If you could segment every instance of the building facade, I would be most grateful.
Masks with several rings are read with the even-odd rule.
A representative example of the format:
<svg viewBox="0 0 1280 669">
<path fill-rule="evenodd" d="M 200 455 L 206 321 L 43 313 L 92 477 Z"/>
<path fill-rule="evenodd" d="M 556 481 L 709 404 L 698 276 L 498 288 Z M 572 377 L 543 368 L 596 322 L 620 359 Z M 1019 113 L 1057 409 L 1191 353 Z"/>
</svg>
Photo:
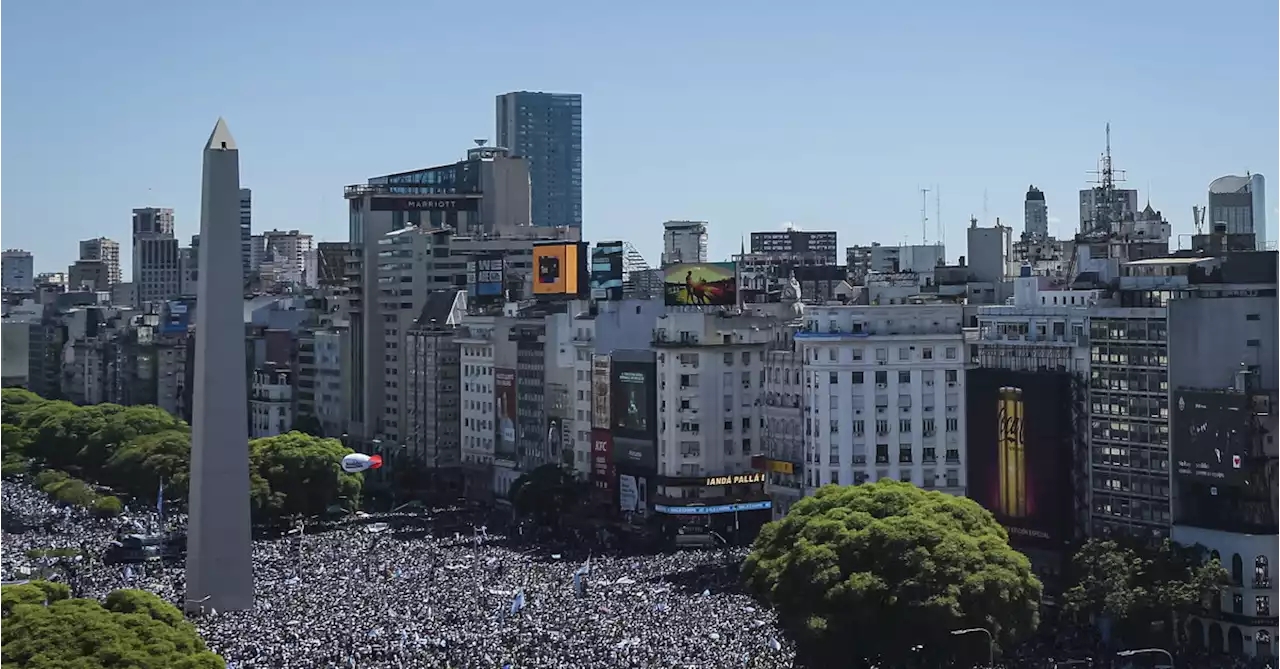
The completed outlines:
<svg viewBox="0 0 1280 669">
<path fill-rule="evenodd" d="M 110 285 L 121 282 L 122 278 L 120 263 L 120 248 L 118 242 L 104 237 L 79 241 L 79 260 L 101 260 L 107 265 L 107 280 Z"/>
<path fill-rule="evenodd" d="M 1244 176 L 1227 175 L 1214 180 L 1209 187 L 1207 216 L 1209 225 L 1224 223 L 1228 234 L 1254 234 L 1256 250 L 1267 249 L 1267 232 L 1265 190 L 1265 180 L 1262 174 L 1248 174 Z"/>
<path fill-rule="evenodd" d="M 705 263 L 708 259 L 708 240 L 707 223 L 703 221 L 668 221 L 663 224 L 663 250 L 661 258 L 661 265 L 679 263 Z"/>
<path fill-rule="evenodd" d="M 1049 238 L 1047 207 L 1044 194 L 1041 190 L 1032 185 L 1028 189 L 1024 203 L 1024 228 L 1022 240 L 1045 240 Z"/>
<path fill-rule="evenodd" d="M 263 438 L 281 435 L 291 430 L 294 423 L 292 371 L 286 366 L 273 363 L 267 363 L 254 370 L 250 396 L 250 438 Z"/>
<path fill-rule="evenodd" d="M 531 224 L 538 227 L 582 227 L 582 95 L 519 91 L 496 96 L 496 143 L 527 162 L 530 188 Z"/>
<path fill-rule="evenodd" d="M 9 249 L 0 254 L 0 274 L 2 274 L 2 287 L 5 292 L 29 292 L 34 290 L 35 285 L 34 260 L 32 254 L 23 250 Z"/>
</svg>

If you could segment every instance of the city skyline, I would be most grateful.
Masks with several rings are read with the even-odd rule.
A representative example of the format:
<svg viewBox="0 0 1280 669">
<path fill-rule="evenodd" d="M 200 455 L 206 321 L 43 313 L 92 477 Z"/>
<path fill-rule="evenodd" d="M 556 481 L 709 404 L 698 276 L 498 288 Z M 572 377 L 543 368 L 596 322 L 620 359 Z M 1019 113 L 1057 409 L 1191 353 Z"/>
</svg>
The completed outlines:
<svg viewBox="0 0 1280 669">
<path fill-rule="evenodd" d="M 31 251 L 38 272 L 64 268 L 78 252 L 65 238 L 127 240 L 126 213 L 143 205 L 174 208 L 179 240 L 196 233 L 199 169 L 189 155 L 189 138 L 204 132 L 209 115 L 225 114 L 243 141 L 262 147 L 245 166 L 246 182 L 255 186 L 254 228 L 302 229 L 322 240 L 345 239 L 346 223 L 340 187 L 379 174 L 446 163 L 460 158 L 474 137 L 494 139 L 493 96 L 517 89 L 581 93 L 584 101 L 584 235 L 594 242 L 622 228 L 651 263 L 657 262 L 663 220 L 708 220 L 711 258 L 728 257 L 744 235 L 794 222 L 802 229 L 835 230 L 842 244 L 919 242 L 919 186 L 940 185 L 947 246 L 959 244 L 970 214 L 1020 230 L 1026 185 L 1033 182 L 1045 192 L 1052 234 L 1065 237 L 1074 227 L 1077 196 L 1103 147 L 1103 125 L 1111 121 L 1117 166 L 1127 171 L 1130 186 L 1169 218 L 1176 235 L 1192 232 L 1190 207 L 1205 204 L 1210 181 L 1250 171 L 1273 177 L 1266 196 L 1276 204 L 1276 79 L 1273 70 L 1275 7 L 1258 6 L 1243 20 L 1188 3 L 1108 8 L 1117 24 L 1134 26 L 1133 37 L 1099 44 L 1088 8 L 935 8 L 911 17 L 890 7 L 864 18 L 831 6 L 799 11 L 760 7 L 723 26 L 743 42 L 694 40 L 714 19 L 711 11 L 687 7 L 661 17 L 672 46 L 656 63 L 640 52 L 641 41 L 613 24 L 641 33 L 660 19 L 586 10 L 567 23 L 588 37 L 569 60 L 527 29 L 546 19 L 514 6 L 498 23 L 523 24 L 527 33 L 480 60 L 477 71 L 445 78 L 450 104 L 427 104 L 426 94 L 406 93 L 403 108 L 424 102 L 427 118 L 405 142 L 366 131 L 381 112 L 351 111 L 322 85 L 361 68 L 371 54 L 336 52 L 307 41 L 286 54 L 262 37 L 288 23 L 323 36 L 339 32 L 341 15 L 326 7 L 305 18 L 268 12 L 241 31 L 233 58 L 258 62 L 254 72 L 224 72 L 221 47 L 180 29 L 157 34 L 162 43 L 195 40 L 200 48 L 155 60 L 154 49 L 107 41 L 120 23 L 203 25 L 200 8 L 172 8 L 149 17 L 85 6 L 77 21 L 53 23 L 49 10 L 34 5 L 11 10 L 9 52 L 29 65 L 11 74 L 10 121 L 25 132 L 12 138 L 4 153 L 17 167 L 6 182 L 3 214 L 10 222 L 38 219 L 50 197 L 65 201 L 66 235 L 39 236 L 39 226 L 11 225 L 4 246 Z M 231 94 L 194 89 L 190 71 L 242 82 Z M 891 59 L 872 59 L 888 36 L 929 46 Z M 1242 91 L 1235 108 L 1183 92 L 1224 87 Z M 1141 36 L 1156 34 L 1184 45 L 1177 54 L 1153 54 Z M 130 93 L 137 76 L 173 105 L 153 105 Z M 394 38 L 367 47 L 381 57 L 397 58 L 410 44 Z M 459 9 L 441 8 L 430 16 L 435 24 L 470 21 Z M 759 38 L 806 48 L 769 48 L 769 60 L 749 45 Z M 1135 76 L 1094 77 L 1099 64 Z M 1276 239 L 1277 210 L 1268 210 L 1268 239 Z M 1026 22 L 1055 26 L 1049 34 L 1022 30 Z M 128 153 L 106 148 L 124 137 L 132 143 Z M 282 115 L 300 107 L 343 111 Z M 1209 132 L 1229 121 L 1238 133 Z M 858 103 L 870 91 L 883 105 Z M 767 90 L 772 95 L 745 97 L 742 90 Z M 804 200 L 781 195 L 804 188 Z M 930 206 L 930 237 L 938 229 Z M 120 265 L 132 266 L 126 246 Z M 865 27 L 844 29 L 856 17 Z"/>
</svg>

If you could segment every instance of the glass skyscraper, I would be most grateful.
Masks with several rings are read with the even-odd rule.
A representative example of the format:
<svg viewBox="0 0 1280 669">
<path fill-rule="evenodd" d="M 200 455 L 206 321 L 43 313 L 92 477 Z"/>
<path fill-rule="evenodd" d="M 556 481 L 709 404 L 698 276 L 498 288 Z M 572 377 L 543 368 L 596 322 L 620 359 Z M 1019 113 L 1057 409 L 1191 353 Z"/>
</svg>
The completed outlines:
<svg viewBox="0 0 1280 669">
<path fill-rule="evenodd" d="M 552 227 L 568 226 L 580 228 L 582 224 L 582 134 L 581 95 L 521 91 L 499 95 L 496 100 L 496 139 L 498 145 L 510 149 L 513 156 L 523 157 L 528 164 L 531 186 L 531 217 L 533 226 Z"/>
</svg>

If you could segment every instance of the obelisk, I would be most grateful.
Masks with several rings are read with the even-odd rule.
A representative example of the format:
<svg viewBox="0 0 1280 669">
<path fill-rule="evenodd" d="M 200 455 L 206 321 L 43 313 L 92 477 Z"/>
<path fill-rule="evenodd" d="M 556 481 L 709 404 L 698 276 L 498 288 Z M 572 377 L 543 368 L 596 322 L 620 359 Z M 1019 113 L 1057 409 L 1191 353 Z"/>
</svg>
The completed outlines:
<svg viewBox="0 0 1280 669">
<path fill-rule="evenodd" d="M 226 611 L 252 608 L 254 603 L 248 446 L 246 352 L 243 306 L 243 278 L 239 208 L 239 152 L 224 120 L 219 118 L 204 150 L 196 313 L 192 435 L 185 607 L 188 611 L 209 610 Z"/>
</svg>

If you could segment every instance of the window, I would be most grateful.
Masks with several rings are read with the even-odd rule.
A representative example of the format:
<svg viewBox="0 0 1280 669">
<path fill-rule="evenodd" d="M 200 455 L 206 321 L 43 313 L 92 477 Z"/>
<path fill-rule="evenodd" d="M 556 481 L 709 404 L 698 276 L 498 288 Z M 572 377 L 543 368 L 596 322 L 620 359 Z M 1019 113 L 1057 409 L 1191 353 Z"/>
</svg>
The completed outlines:
<svg viewBox="0 0 1280 669">
<path fill-rule="evenodd" d="M 1259 595 L 1255 597 L 1256 616 L 1270 616 L 1270 609 L 1269 596 L 1263 595 Z"/>
<path fill-rule="evenodd" d="M 741 363 L 744 365 L 750 365 L 750 354 L 749 350 L 741 353 Z"/>
<path fill-rule="evenodd" d="M 956 383 L 958 379 L 958 374 L 957 370 L 945 370 L 945 377 L 948 384 Z"/>
<path fill-rule="evenodd" d="M 888 360 L 888 354 L 886 348 L 877 348 L 875 355 L 877 361 L 883 362 Z"/>
<path fill-rule="evenodd" d="M 1237 553 L 1232 555 L 1231 566 L 1231 582 L 1236 586 L 1243 586 L 1243 561 L 1241 555 Z"/>
<path fill-rule="evenodd" d="M 830 472 L 830 482 L 835 485 L 839 485 L 840 481 L 839 470 L 833 469 Z"/>
<path fill-rule="evenodd" d="M 948 360 L 952 360 L 956 359 L 957 355 L 957 348 L 953 346 L 950 346 L 945 348 L 945 358 Z"/>
<path fill-rule="evenodd" d="M 936 431 L 935 418 L 924 418 L 922 421 L 922 432 L 925 437 L 931 437 L 935 435 Z"/>
<path fill-rule="evenodd" d="M 885 419 L 876 419 L 876 429 L 877 435 L 887 435 L 889 432 L 889 421 Z"/>
<path fill-rule="evenodd" d="M 948 448 L 945 455 L 948 463 L 957 463 L 960 461 L 958 449 L 954 448 Z"/>
<path fill-rule="evenodd" d="M 865 431 L 865 425 L 864 421 L 859 419 L 860 420 L 853 420 L 851 424 L 852 426 L 853 433 L 858 436 L 864 435 Z"/>
<path fill-rule="evenodd" d="M 839 431 L 839 421 L 835 419 L 831 419 L 829 422 L 829 434 L 837 434 Z"/>
<path fill-rule="evenodd" d="M 852 383 L 856 385 L 864 384 L 864 373 L 859 371 L 857 372 L 852 372 Z"/>
<path fill-rule="evenodd" d="M 876 371 L 875 374 L 875 381 L 878 385 L 883 384 L 887 384 L 887 371 Z"/>
<path fill-rule="evenodd" d="M 921 352 L 923 360 L 933 360 L 933 349 L 930 347 L 924 347 Z"/>
<path fill-rule="evenodd" d="M 1257 588 L 1269 588 L 1270 586 L 1268 557 L 1264 556 L 1258 556 L 1255 560 L 1255 570 L 1253 587 Z"/>
<path fill-rule="evenodd" d="M 1260 314 L 1252 313 L 1254 314 L 1246 314 L 1246 321 L 1260 321 Z"/>
<path fill-rule="evenodd" d="M 910 360 L 910 347 L 899 347 L 898 352 L 898 360 L 903 361 Z"/>
<path fill-rule="evenodd" d="M 724 455 L 729 456 L 735 455 L 734 454 L 735 449 L 734 445 L 734 441 L 730 439 L 726 439 L 724 442 Z"/>
<path fill-rule="evenodd" d="M 745 433 L 750 431 L 750 417 L 742 417 L 741 420 L 741 431 Z"/>
<path fill-rule="evenodd" d="M 1260 347 L 1262 342 L 1258 339 L 1250 339 L 1245 342 L 1248 347 Z"/>
<path fill-rule="evenodd" d="M 732 366 L 734 359 L 732 352 L 727 352 L 723 354 L 723 361 L 725 366 Z"/>
<path fill-rule="evenodd" d="M 863 354 L 861 348 L 852 348 L 851 351 L 853 361 L 859 361 L 863 360 Z"/>
<path fill-rule="evenodd" d="M 837 349 L 833 347 L 833 348 L 828 349 L 829 355 L 829 361 L 836 362 L 838 359 Z"/>
<path fill-rule="evenodd" d="M 926 447 L 922 449 L 922 462 L 927 463 L 932 463 L 936 462 L 936 448 L 932 447 Z"/>
<path fill-rule="evenodd" d="M 899 424 L 899 433 L 904 434 L 910 434 L 912 431 L 912 423 L 911 419 L 900 419 Z"/>
<path fill-rule="evenodd" d="M 912 451 L 910 445 L 900 445 L 899 454 L 899 464 L 910 464 L 912 461 Z"/>
<path fill-rule="evenodd" d="M 733 432 L 734 422 L 730 419 L 724 421 L 724 431 L 729 432 Z"/>
<path fill-rule="evenodd" d="M 898 372 L 898 384 L 911 384 L 911 371 L 902 370 Z"/>
<path fill-rule="evenodd" d="M 877 444 L 876 449 L 876 464 L 888 464 L 889 460 L 888 451 L 888 444 Z"/>
<path fill-rule="evenodd" d="M 1232 597 L 1232 611 L 1236 614 L 1243 614 L 1243 595 L 1239 593 L 1235 593 Z"/>
<path fill-rule="evenodd" d="M 958 432 L 958 418 L 946 418 L 945 423 L 945 427 L 947 432 Z"/>
<path fill-rule="evenodd" d="M 839 381 L 838 380 L 839 376 L 838 372 L 829 372 L 829 384 L 834 385 L 838 385 Z"/>
</svg>

